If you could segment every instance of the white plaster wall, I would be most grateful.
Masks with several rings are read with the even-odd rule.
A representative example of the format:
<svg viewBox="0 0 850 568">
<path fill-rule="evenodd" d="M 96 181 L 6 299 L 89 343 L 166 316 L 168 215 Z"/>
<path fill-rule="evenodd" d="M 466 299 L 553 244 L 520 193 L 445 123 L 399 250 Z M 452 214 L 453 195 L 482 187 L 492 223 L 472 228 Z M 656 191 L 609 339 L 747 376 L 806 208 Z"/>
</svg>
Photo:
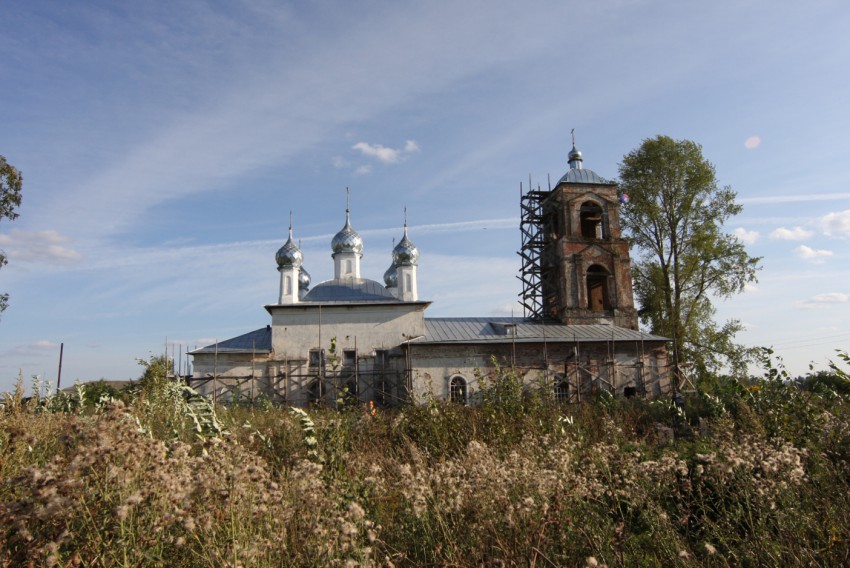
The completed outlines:
<svg viewBox="0 0 850 568">
<path fill-rule="evenodd" d="M 327 354 L 332 338 L 336 338 L 338 354 L 341 358 L 343 349 L 357 349 L 358 354 L 368 354 L 377 349 L 392 349 L 410 338 L 424 335 L 424 304 L 398 304 L 376 305 L 361 304 L 344 306 L 326 305 L 321 307 L 321 316 L 318 306 L 273 306 L 269 308 L 272 314 L 272 337 L 273 359 L 292 358 L 308 359 L 310 349 L 323 348 Z"/>
</svg>

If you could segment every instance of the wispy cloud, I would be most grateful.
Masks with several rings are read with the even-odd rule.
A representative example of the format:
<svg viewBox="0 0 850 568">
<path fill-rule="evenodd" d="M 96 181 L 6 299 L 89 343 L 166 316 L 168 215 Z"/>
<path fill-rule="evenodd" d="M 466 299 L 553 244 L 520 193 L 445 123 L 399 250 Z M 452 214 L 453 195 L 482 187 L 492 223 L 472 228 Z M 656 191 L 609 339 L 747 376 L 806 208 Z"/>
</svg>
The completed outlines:
<svg viewBox="0 0 850 568">
<path fill-rule="evenodd" d="M 794 306 L 798 309 L 810 310 L 813 309 L 824 309 L 829 308 L 838 304 L 844 304 L 850 302 L 850 295 L 843 293 L 826 293 L 816 295 L 808 299 L 797 302 Z"/>
<path fill-rule="evenodd" d="M 15 346 L 7 352 L 7 355 L 28 356 L 35 356 L 40 357 L 58 352 L 60 345 L 52 341 L 43 339 L 26 344 L 23 344 Z"/>
<path fill-rule="evenodd" d="M 802 240 L 812 236 L 813 232 L 798 226 L 790 229 L 782 227 L 776 229 L 770 233 L 770 238 L 780 240 Z"/>
<path fill-rule="evenodd" d="M 759 236 L 759 232 L 752 230 L 747 230 L 743 228 L 736 228 L 733 233 L 741 242 L 748 245 L 752 245 L 758 240 Z"/>
<path fill-rule="evenodd" d="M 14 229 L 8 234 L 0 234 L 0 245 L 6 252 L 8 258 L 21 262 L 44 263 L 50 264 L 57 263 L 72 263 L 78 261 L 82 258 L 81 254 L 65 245 L 70 242 L 72 238 L 62 235 L 54 230 L 50 230 L 30 232 Z"/>
<path fill-rule="evenodd" d="M 833 212 L 826 215 L 821 219 L 821 225 L 825 234 L 829 236 L 850 236 L 850 210 L 846 210 L 839 212 Z"/>
<path fill-rule="evenodd" d="M 760 137 L 756 135 L 750 137 L 745 140 L 744 145 L 746 149 L 751 150 L 756 148 L 760 146 L 762 141 Z"/>
<path fill-rule="evenodd" d="M 109 156 L 105 166 L 78 171 L 51 182 L 64 189 L 29 221 L 37 226 L 48 226 L 79 237 L 111 235 L 137 225 L 151 206 L 231 186 L 233 180 L 270 167 L 278 167 L 327 140 L 341 136 L 354 122 L 361 124 L 420 95 L 425 90 L 434 92 L 491 68 L 529 59 L 549 50 L 545 30 L 555 32 L 557 17 L 541 24 L 532 12 L 508 5 L 471 28 L 463 23 L 480 14 L 481 5 L 443 5 L 426 3 L 414 8 L 375 8 L 368 17 L 354 22 L 344 17 L 325 41 L 316 43 L 307 22 L 281 16 L 281 29 L 262 45 L 262 58 L 250 49 L 236 51 L 231 59 L 222 62 L 215 49 L 216 76 L 227 76 L 228 81 L 198 82 L 195 70 L 210 63 L 209 52 L 198 53 L 199 62 L 188 52 L 180 61 L 186 69 L 173 69 L 171 90 L 182 93 L 180 99 L 193 101 L 192 106 L 174 104 L 158 108 L 154 118 L 143 108 L 133 115 L 138 124 L 125 124 L 122 132 L 134 132 L 118 145 L 105 138 L 97 151 Z M 409 139 L 399 149 L 363 141 L 356 144 L 359 151 L 383 163 L 392 163 L 419 150 L 418 142 Z M 544 27 L 534 40 L 517 41 L 525 26 Z M 422 42 L 431 32 L 438 21 L 447 41 Z M 139 69 L 158 68 L 158 59 L 137 61 Z M 214 17 L 212 13 L 203 13 L 196 20 Z M 517 26 L 504 26 L 510 20 Z"/>
<path fill-rule="evenodd" d="M 805 245 L 802 245 L 793 250 L 794 255 L 803 260 L 818 264 L 825 262 L 825 259 L 832 256 L 834 252 L 827 250 L 817 250 Z"/>
<path fill-rule="evenodd" d="M 738 201 L 743 204 L 774 204 L 779 203 L 832 201 L 845 200 L 850 199 L 850 193 L 831 193 L 827 194 L 808 194 L 780 195 L 757 197 L 748 197 L 739 198 Z"/>
</svg>

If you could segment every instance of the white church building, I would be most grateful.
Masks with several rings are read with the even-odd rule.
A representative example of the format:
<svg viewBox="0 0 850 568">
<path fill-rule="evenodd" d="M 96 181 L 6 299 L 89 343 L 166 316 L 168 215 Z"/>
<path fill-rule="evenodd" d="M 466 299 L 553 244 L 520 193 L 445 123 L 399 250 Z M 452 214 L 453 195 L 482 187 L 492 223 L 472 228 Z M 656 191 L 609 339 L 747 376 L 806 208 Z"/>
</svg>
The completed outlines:
<svg viewBox="0 0 850 568">
<path fill-rule="evenodd" d="M 353 227 L 347 206 L 344 225 L 330 242 L 335 277 L 312 287 L 290 221 L 289 238 L 275 255 L 279 289 L 276 303 L 264 306 L 271 318 L 266 327 L 192 351 L 194 373 L 186 380 L 200 392 L 221 401 L 266 399 L 276 403 L 301 406 L 318 403 L 333 405 L 348 401 L 392 405 L 436 399 L 469 403 L 500 374 L 510 370 L 529 389 L 542 389 L 558 401 L 575 402 L 602 390 L 618 395 L 655 398 L 671 391 L 665 338 L 638 331 L 634 306 L 627 243 L 619 234 L 619 208 L 622 204 L 614 184 L 583 168 L 581 153 L 573 146 L 569 156 L 570 168 L 553 189 L 528 191 L 523 198 L 522 302 L 526 309 L 525 317 L 425 317 L 431 302 L 420 299 L 417 281 L 418 248 L 410 241 L 406 220 L 402 238 L 392 251 L 392 264 L 380 282 L 362 276 L 363 239 Z"/>
</svg>

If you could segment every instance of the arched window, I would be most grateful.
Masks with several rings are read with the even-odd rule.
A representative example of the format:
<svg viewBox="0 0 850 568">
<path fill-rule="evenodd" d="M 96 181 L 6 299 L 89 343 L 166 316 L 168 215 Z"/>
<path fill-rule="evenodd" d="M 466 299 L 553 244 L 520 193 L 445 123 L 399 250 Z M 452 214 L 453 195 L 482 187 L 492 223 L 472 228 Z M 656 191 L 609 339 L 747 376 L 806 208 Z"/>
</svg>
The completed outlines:
<svg viewBox="0 0 850 568">
<path fill-rule="evenodd" d="M 569 385 L 562 375 L 556 375 L 554 383 L 554 397 L 556 402 L 563 403 L 569 402 Z"/>
<path fill-rule="evenodd" d="M 450 401 L 461 404 L 465 404 L 467 401 L 467 381 L 461 376 L 453 376 L 450 381 Z"/>
<path fill-rule="evenodd" d="M 608 285 L 608 272 L 604 267 L 597 265 L 593 265 L 588 268 L 586 281 L 587 293 L 588 309 L 592 311 L 603 311 L 611 309 Z"/>
<path fill-rule="evenodd" d="M 604 239 L 603 210 L 599 205 L 590 201 L 581 205 L 580 212 L 580 224 L 582 237 L 596 239 Z"/>
</svg>

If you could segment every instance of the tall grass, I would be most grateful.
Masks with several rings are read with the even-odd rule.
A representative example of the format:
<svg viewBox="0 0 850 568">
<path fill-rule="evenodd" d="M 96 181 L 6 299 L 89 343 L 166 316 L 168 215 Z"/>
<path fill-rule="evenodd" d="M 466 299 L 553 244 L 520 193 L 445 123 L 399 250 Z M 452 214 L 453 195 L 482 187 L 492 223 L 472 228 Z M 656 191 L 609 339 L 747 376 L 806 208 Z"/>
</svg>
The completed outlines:
<svg viewBox="0 0 850 568">
<path fill-rule="evenodd" d="M 315 407 L 298 413 L 283 408 L 205 407 L 181 386 L 154 380 L 126 400 L 107 398 L 73 404 L 10 398 L 0 416 L 0 565 L 122 566 L 531 565 L 538 566 L 847 565 L 850 558 L 850 404 L 841 393 L 799 389 L 776 369 L 745 384 L 720 377 L 711 388 L 687 396 L 684 410 L 668 403 L 601 398 L 570 406 L 521 390 L 508 370 L 493 379 L 476 408 L 438 402 L 392 410 L 364 406 L 335 411 Z M 659 436 L 659 424 L 674 429 L 675 442 Z"/>
</svg>

